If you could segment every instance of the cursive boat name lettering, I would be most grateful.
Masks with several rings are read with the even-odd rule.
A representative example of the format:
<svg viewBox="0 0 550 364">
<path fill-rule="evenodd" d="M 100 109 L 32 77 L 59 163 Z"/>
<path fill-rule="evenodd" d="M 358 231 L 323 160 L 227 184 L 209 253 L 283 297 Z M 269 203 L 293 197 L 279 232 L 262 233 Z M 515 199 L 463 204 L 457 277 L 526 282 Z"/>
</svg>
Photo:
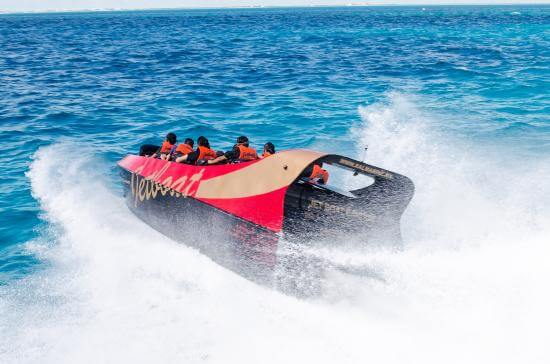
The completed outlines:
<svg viewBox="0 0 550 364">
<path fill-rule="evenodd" d="M 145 177 L 141 175 L 145 166 L 138 167 L 131 175 L 131 179 L 130 183 L 132 196 L 134 197 L 134 205 L 137 206 L 138 201 L 142 202 L 151 199 L 155 199 L 159 193 L 163 196 L 170 193 L 170 196 L 183 197 L 194 196 L 197 190 L 199 183 L 203 176 L 205 169 L 203 168 L 198 172 L 189 176 L 185 175 L 180 177 L 174 181 L 174 176 L 163 177 L 170 165 L 166 164 L 161 168 L 153 172 L 149 176 Z"/>
</svg>

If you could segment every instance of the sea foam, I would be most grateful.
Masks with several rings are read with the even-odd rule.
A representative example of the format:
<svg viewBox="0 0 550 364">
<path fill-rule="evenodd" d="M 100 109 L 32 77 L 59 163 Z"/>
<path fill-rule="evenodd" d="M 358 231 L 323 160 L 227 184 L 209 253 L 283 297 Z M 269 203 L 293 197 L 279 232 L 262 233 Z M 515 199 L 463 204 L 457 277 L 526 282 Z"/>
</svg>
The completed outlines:
<svg viewBox="0 0 550 364">
<path fill-rule="evenodd" d="M 415 181 L 417 192 L 403 219 L 404 248 L 400 250 L 364 246 L 360 241 L 348 244 L 346 249 L 320 249 L 314 253 L 334 262 L 370 271 L 364 275 L 328 271 L 321 297 L 302 300 L 259 286 L 221 267 L 192 248 L 174 242 L 146 226 L 129 212 L 108 173 L 109 166 L 86 153 L 73 154 L 70 140 L 39 149 L 27 174 L 50 227 L 49 238 L 27 244 L 46 264 L 40 272 L 2 288 L 0 357 L 2 362 L 81 363 L 114 362 L 212 362 L 279 363 L 283 362 L 354 363 L 369 361 L 384 363 L 422 362 L 471 363 L 545 363 L 550 360 L 545 341 L 550 295 L 547 290 L 550 274 L 549 217 L 548 160 L 519 161 L 510 156 L 501 158 L 462 141 L 450 140 L 433 131 L 437 118 L 418 111 L 414 96 L 393 93 L 385 101 L 360 107 L 362 124 L 353 131 L 360 140 L 358 145 L 369 144 L 368 162 L 403 173 Z"/>
</svg>

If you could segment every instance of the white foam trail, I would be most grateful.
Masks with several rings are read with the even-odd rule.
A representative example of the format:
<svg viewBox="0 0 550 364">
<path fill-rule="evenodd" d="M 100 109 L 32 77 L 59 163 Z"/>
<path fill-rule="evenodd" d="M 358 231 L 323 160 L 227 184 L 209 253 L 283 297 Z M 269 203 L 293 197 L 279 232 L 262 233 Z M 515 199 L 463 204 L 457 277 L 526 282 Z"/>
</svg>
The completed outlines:
<svg viewBox="0 0 550 364">
<path fill-rule="evenodd" d="M 316 301 L 301 301 L 258 286 L 222 268 L 194 250 L 165 238 L 129 214 L 121 198 L 108 187 L 101 161 L 72 156 L 72 145 L 62 144 L 40 149 L 29 171 L 32 188 L 54 230 L 56 243 L 33 249 L 49 264 L 43 271 L 0 290 L 0 362 L 83 363 L 155 362 L 270 363 L 293 362 L 342 363 L 376 362 L 381 363 L 425 362 L 430 363 L 547 363 L 550 359 L 546 346 L 545 330 L 550 322 L 547 308 L 550 302 L 546 289 L 550 275 L 548 235 L 548 186 L 541 185 L 541 178 L 548 178 L 547 161 L 533 161 L 523 166 L 521 175 L 507 170 L 500 160 L 477 155 L 473 149 L 452 145 L 431 131 L 432 122 L 406 96 L 391 94 L 388 102 L 360 108 L 366 125 L 355 131 L 370 144 L 368 161 L 413 177 L 418 191 L 403 220 L 406 248 L 402 252 L 375 250 L 325 252 L 332 260 L 370 269 L 374 276 L 357 277 L 335 272 L 328 278 L 326 296 Z"/>
<path fill-rule="evenodd" d="M 534 161 L 516 160 L 507 152 L 502 158 L 466 142 L 448 140 L 438 132 L 434 121 L 424 114 L 404 94 L 389 94 L 389 101 L 359 108 L 364 125 L 355 131 L 361 145 L 370 144 L 368 162 L 398 171 L 412 178 L 416 185 L 416 196 L 402 220 L 406 249 L 399 253 L 391 251 L 365 251 L 361 254 L 332 251 L 324 253 L 334 261 L 345 264 L 370 267 L 384 281 L 368 280 L 350 285 L 349 276 L 332 284 L 331 297 L 336 300 L 347 294 L 352 301 L 383 308 L 394 314 L 399 311 L 404 319 L 433 330 L 434 345 L 452 341 L 458 346 L 451 348 L 459 357 L 473 355 L 466 361 L 485 362 L 543 362 L 550 357 L 544 350 L 544 331 L 550 322 L 547 306 L 550 302 L 550 295 L 544 287 L 550 283 L 550 269 L 546 257 L 550 256 L 550 170 L 549 158 L 545 157 Z M 446 357 L 444 361 L 459 360 Z"/>
<path fill-rule="evenodd" d="M 426 244 L 430 240 L 445 248 L 450 246 L 462 247 L 466 244 L 478 244 L 480 239 L 488 242 L 501 239 L 511 242 L 528 234 L 547 232 L 550 215 L 550 187 L 546 182 L 550 177 L 549 157 L 536 161 L 516 160 L 509 151 L 497 151 L 502 154 L 493 153 L 488 149 L 460 140 L 452 140 L 437 132 L 436 122 L 420 112 L 409 99 L 400 94 L 390 94 L 388 102 L 360 108 L 359 111 L 366 125 L 356 132 L 363 143 L 371 145 L 368 161 L 398 171 L 412 178 L 416 186 L 416 193 L 412 205 L 404 219 L 407 241 Z"/>
</svg>

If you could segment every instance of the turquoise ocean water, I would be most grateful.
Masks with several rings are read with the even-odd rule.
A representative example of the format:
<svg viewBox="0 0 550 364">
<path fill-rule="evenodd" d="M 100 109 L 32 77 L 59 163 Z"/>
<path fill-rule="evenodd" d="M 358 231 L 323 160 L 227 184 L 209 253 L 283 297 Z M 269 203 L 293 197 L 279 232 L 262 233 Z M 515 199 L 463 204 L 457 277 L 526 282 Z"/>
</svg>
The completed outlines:
<svg viewBox="0 0 550 364">
<path fill-rule="evenodd" d="M 374 7 L 247 9 L 28 14 L 0 15 L 0 337 L 0 362 L 365 362 L 368 357 L 378 362 L 503 362 L 547 363 L 550 359 L 544 347 L 543 328 L 548 325 L 550 235 L 550 6 Z M 367 162 L 408 175 L 414 180 L 418 191 L 403 219 L 404 251 L 319 251 L 333 260 L 375 270 L 381 279 L 330 277 L 325 296 L 311 302 L 296 300 L 257 286 L 221 268 L 196 251 L 169 241 L 134 218 L 122 203 L 115 162 L 147 141 L 157 143 L 171 130 L 181 138 L 206 135 L 215 149 L 230 149 L 237 135 L 246 134 L 258 149 L 268 140 L 280 148 L 307 147 L 361 158 L 368 144 Z"/>
</svg>

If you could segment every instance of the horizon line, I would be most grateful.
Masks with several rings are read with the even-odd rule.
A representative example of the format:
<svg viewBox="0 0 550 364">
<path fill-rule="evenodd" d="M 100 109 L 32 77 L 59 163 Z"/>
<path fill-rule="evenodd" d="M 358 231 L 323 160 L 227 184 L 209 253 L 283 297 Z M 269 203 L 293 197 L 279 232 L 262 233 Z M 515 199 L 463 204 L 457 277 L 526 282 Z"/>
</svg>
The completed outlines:
<svg viewBox="0 0 550 364">
<path fill-rule="evenodd" d="M 393 3 L 386 4 L 362 2 L 351 2 L 347 4 L 340 4 L 286 5 L 259 5 L 225 6 L 199 6 L 177 7 L 126 8 L 93 8 L 71 9 L 46 9 L 32 10 L 10 11 L 4 11 L 0 9 L 0 15 L 17 14 L 40 14 L 90 12 L 112 12 L 135 11 L 157 11 L 180 10 L 216 10 L 239 9 L 282 9 L 286 8 L 290 9 L 295 8 L 323 8 L 340 7 L 344 8 L 361 7 L 415 7 L 419 6 L 426 7 L 455 6 L 469 6 L 473 7 L 496 6 L 531 6 L 535 5 L 542 6 L 550 6 L 548 3 L 517 3 L 512 2 L 492 3 L 482 3 L 474 4 L 465 2 L 429 4 L 420 2 L 407 4 L 401 3 Z"/>
</svg>

